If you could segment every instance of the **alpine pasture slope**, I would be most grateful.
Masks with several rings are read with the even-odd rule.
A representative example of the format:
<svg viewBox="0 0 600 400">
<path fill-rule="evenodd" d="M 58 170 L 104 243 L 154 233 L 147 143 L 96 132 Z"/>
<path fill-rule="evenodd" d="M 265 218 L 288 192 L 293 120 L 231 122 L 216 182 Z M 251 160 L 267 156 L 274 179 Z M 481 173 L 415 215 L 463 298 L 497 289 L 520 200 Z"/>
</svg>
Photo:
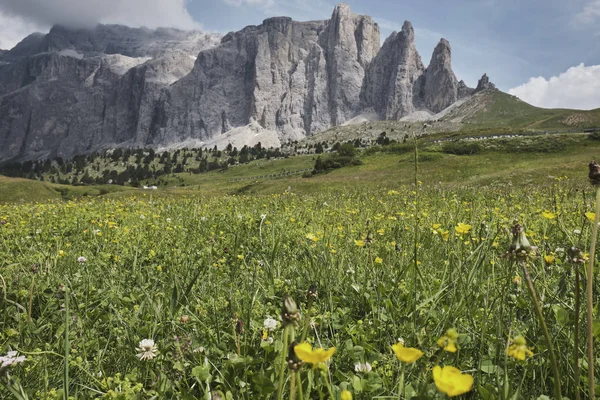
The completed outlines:
<svg viewBox="0 0 600 400">
<path fill-rule="evenodd" d="M 587 181 L 586 163 L 599 153 L 600 144 L 586 135 L 568 135 L 484 140 L 474 155 L 454 155 L 440 143 L 416 141 L 416 151 L 388 152 L 384 146 L 363 150 L 360 164 L 309 178 L 291 177 L 238 182 L 232 178 L 280 170 L 285 163 L 314 163 L 313 155 L 268 161 L 198 175 L 180 174 L 188 186 L 150 192 L 132 188 L 104 195 L 17 202 L 0 205 L 0 252 L 2 263 L 2 397 L 48 399 L 71 398 L 194 398 L 217 399 L 326 398 L 344 399 L 413 398 L 443 399 L 447 396 L 488 399 L 557 397 L 557 381 L 563 396 L 586 399 L 589 382 L 586 350 L 585 269 L 594 216 L 593 189 Z M 541 324 L 546 324 L 556 360 L 553 364 Z M 596 319 L 591 322 L 594 339 L 600 333 Z M 535 303 L 527 287 L 530 281 L 539 300 Z M 50 183 L 27 181 L 54 190 Z M 535 314 L 539 303 L 543 319 Z"/>
</svg>

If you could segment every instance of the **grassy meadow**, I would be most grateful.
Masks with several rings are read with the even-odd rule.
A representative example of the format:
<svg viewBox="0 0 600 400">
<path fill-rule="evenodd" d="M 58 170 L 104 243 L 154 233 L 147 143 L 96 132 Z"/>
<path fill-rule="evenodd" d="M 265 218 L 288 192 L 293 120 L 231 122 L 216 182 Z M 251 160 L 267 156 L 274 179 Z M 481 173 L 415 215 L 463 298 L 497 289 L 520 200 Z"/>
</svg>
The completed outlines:
<svg viewBox="0 0 600 400">
<path fill-rule="evenodd" d="M 239 181 L 235 179 L 306 168 L 314 164 L 314 155 L 256 162 L 222 171 L 196 175 L 183 173 L 172 178 L 186 186 L 152 191 L 130 188 L 66 187 L 41 182 L 3 179 L 0 209 L 0 356 L 0 398 L 38 399 L 89 398 L 128 399 L 442 399 L 452 397 L 471 399 L 558 399 L 550 352 L 528 286 L 530 276 L 552 343 L 563 396 L 572 399 L 587 398 L 589 361 L 586 357 L 585 267 L 593 223 L 594 191 L 587 181 L 587 163 L 599 153 L 600 142 L 572 134 L 548 144 L 541 139 L 518 139 L 507 152 L 502 141 L 490 140 L 472 155 L 449 154 L 440 143 L 419 146 L 417 176 L 414 151 L 374 149 L 361 154 L 362 164 L 307 178 L 301 176 Z M 526 255 L 515 260 L 513 228 L 518 221 L 533 248 Z M 600 336 L 600 321 L 594 321 L 593 338 Z M 595 305 L 599 286 L 593 281 Z"/>
</svg>

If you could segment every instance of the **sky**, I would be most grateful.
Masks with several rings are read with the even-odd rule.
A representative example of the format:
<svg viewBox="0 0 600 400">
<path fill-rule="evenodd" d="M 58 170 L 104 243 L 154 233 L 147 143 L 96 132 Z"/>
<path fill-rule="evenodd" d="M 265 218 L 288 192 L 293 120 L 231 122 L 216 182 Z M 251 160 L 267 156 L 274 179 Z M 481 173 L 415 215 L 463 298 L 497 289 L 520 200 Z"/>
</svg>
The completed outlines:
<svg viewBox="0 0 600 400">
<path fill-rule="evenodd" d="M 449 40 L 452 46 L 453 68 L 457 76 L 473 88 L 484 72 L 501 89 L 537 106 L 587 109 L 600 108 L 600 0 L 346 0 L 353 12 L 372 16 L 380 24 L 382 41 L 395 30 L 400 30 L 404 20 L 410 20 L 415 28 L 417 48 L 425 64 L 429 63 L 434 48 L 441 37 Z M 247 25 L 258 25 L 267 17 L 285 15 L 298 20 L 328 19 L 337 1 L 327 0 L 0 0 L 0 49 L 9 49 L 28 34 L 35 31 L 46 32 L 54 24 L 82 27 L 102 23 L 120 23 L 125 25 L 154 27 L 165 26 L 225 33 L 241 29 Z"/>
</svg>

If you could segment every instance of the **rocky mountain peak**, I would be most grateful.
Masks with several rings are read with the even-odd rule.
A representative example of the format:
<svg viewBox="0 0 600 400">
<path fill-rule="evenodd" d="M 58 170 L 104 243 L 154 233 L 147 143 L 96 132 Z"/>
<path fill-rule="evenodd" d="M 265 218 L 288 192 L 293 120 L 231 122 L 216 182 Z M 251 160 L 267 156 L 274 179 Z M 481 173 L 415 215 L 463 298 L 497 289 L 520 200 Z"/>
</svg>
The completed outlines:
<svg viewBox="0 0 600 400">
<path fill-rule="evenodd" d="M 496 85 L 492 83 L 486 73 L 485 73 L 478 82 L 478 83 L 477 87 L 475 91 L 477 92 L 485 90 L 492 90 L 496 89 Z"/>
<path fill-rule="evenodd" d="M 447 40 L 442 38 L 434 50 L 432 56 L 430 63 L 425 72 L 424 77 L 425 84 L 423 92 L 425 108 L 436 113 L 441 111 L 458 100 L 458 82 L 452 70 L 452 63 L 451 48 L 450 44 Z"/>
<path fill-rule="evenodd" d="M 47 34 L 30 35 L 0 59 L 0 161 L 13 158 L 70 157 L 76 154 L 117 147 L 154 147 L 193 142 L 197 146 L 226 144 L 231 139 L 236 146 L 251 145 L 258 136 L 264 145 L 276 146 L 285 141 L 301 139 L 346 122 L 359 114 L 376 112 L 381 119 L 399 119 L 416 111 L 437 112 L 474 91 L 457 80 L 452 70 L 451 47 L 443 38 L 433 52 L 430 64 L 426 69 L 415 46 L 415 30 L 408 20 L 381 45 L 379 27 L 371 17 L 352 13 L 348 3 L 336 5 L 329 20 L 298 22 L 288 17 L 266 18 L 260 26 L 249 26 L 224 36 L 196 31 L 183 31 L 169 28 L 151 29 L 109 25 L 78 29 L 56 26 Z M 494 87 L 484 75 L 478 87 Z"/>
<path fill-rule="evenodd" d="M 414 40 L 415 35 L 414 33 L 414 29 L 412 24 L 410 21 L 406 20 L 403 24 L 401 31 L 404 35 L 404 36 L 410 40 Z"/>
</svg>

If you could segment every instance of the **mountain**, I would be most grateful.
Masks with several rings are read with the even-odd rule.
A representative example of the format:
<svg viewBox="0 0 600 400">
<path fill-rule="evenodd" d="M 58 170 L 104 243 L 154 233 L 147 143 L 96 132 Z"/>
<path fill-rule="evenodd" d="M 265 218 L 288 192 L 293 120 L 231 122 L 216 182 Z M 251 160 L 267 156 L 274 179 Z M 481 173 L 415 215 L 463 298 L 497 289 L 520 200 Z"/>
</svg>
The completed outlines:
<svg viewBox="0 0 600 400">
<path fill-rule="evenodd" d="M 0 160 L 63 157 L 114 147 L 161 147 L 185 144 L 191 146 L 218 145 L 223 147 L 230 142 L 237 146 L 262 142 L 263 146 L 272 146 L 313 135 L 366 113 L 381 119 L 400 119 L 418 111 L 434 114 L 484 88 L 470 89 L 452 72 L 450 44 L 443 38 L 434 50 L 429 65 L 425 67 L 415 47 L 414 30 L 409 21 L 405 22 L 401 32 L 394 32 L 381 47 L 379 27 L 371 17 L 353 14 L 346 3 L 336 6 L 330 19 L 325 21 L 298 22 L 286 17 L 269 18 L 261 24 L 223 35 L 165 29 L 130 28 L 116 25 L 99 25 L 93 29 L 70 29 L 55 25 L 47 35 L 34 34 L 27 37 L 13 49 L 0 55 Z"/>
</svg>

